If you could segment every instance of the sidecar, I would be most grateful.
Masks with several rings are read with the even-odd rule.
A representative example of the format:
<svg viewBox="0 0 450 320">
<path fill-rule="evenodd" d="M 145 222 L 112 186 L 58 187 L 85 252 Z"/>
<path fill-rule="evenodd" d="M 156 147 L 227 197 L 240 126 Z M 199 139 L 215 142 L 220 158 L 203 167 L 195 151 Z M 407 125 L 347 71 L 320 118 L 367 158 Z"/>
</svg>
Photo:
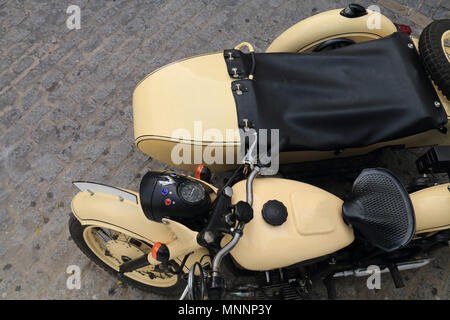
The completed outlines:
<svg viewBox="0 0 450 320">
<path fill-rule="evenodd" d="M 223 171 L 235 166 L 243 141 L 242 132 L 249 129 L 273 131 L 278 128 L 280 163 L 294 163 L 347 157 L 364 154 L 384 147 L 421 147 L 437 145 L 450 145 L 449 124 L 450 102 L 429 78 L 418 51 L 418 39 L 410 37 L 383 15 L 370 10 L 363 14 L 344 8 L 323 13 L 304 20 L 286 31 L 270 45 L 266 53 L 248 53 L 235 49 L 201 55 L 173 63 L 156 70 L 139 83 L 133 94 L 133 107 L 135 142 L 138 148 L 149 156 L 181 169 L 192 170 L 199 164 L 206 163 L 214 171 Z M 370 28 L 370 21 L 375 14 L 379 18 L 380 28 Z"/>
</svg>

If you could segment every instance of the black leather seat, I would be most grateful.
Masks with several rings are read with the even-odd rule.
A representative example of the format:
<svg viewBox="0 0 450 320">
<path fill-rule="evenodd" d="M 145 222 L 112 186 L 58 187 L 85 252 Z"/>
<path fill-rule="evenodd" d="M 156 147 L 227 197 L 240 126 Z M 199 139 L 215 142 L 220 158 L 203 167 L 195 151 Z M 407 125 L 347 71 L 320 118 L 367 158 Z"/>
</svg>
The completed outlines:
<svg viewBox="0 0 450 320">
<path fill-rule="evenodd" d="M 391 173 L 387 169 L 378 168 L 376 169 L 364 169 L 354 183 L 351 198 L 343 203 L 343 213 L 345 221 L 361 234 L 363 238 L 374 246 L 378 247 L 388 252 L 394 251 L 408 244 L 415 234 L 415 219 L 414 210 L 408 193 L 402 183 Z"/>
<path fill-rule="evenodd" d="M 252 61 L 249 55 L 236 50 L 234 60 L 227 59 L 227 50 L 224 58 L 232 75 L 235 67 L 241 80 L 233 81 L 232 87 L 237 109 L 239 127 L 247 123 L 258 129 L 279 129 L 280 141 L 286 141 L 280 151 L 324 150 L 337 150 L 354 147 L 361 147 L 409 136 L 432 129 L 438 129 L 448 122 L 444 108 L 436 108 L 435 103 L 439 99 L 424 68 L 420 57 L 410 38 L 405 33 L 395 33 L 389 37 L 319 53 L 265 53 L 255 54 L 254 80 L 243 79 L 250 73 Z M 240 84 L 239 91 L 236 84 Z"/>
</svg>

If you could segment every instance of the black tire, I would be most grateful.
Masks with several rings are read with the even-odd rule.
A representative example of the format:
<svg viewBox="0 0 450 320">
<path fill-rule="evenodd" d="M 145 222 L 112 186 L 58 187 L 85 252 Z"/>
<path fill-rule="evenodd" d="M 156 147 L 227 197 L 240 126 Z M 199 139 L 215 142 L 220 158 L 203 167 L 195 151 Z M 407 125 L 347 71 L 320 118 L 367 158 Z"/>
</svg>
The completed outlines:
<svg viewBox="0 0 450 320">
<path fill-rule="evenodd" d="M 84 230 L 90 226 L 83 226 L 71 213 L 69 221 L 69 228 L 70 234 L 73 240 L 83 253 L 93 262 L 107 272 L 120 280 L 130 286 L 146 292 L 152 293 L 169 298 L 179 298 L 184 290 L 186 283 L 181 275 L 177 275 L 178 279 L 175 285 L 168 287 L 157 287 L 148 285 L 137 281 L 119 273 L 101 260 L 96 254 L 94 254 L 86 243 L 83 234 Z M 175 263 L 173 263 L 175 268 L 179 266 Z"/>
<path fill-rule="evenodd" d="M 428 25 L 423 31 L 419 40 L 419 50 L 423 60 L 425 67 L 435 84 L 442 92 L 446 98 L 450 100 L 450 63 L 444 51 L 442 44 L 442 37 L 444 33 L 450 29 L 450 19 L 445 19 L 443 20 L 437 20 Z"/>
</svg>

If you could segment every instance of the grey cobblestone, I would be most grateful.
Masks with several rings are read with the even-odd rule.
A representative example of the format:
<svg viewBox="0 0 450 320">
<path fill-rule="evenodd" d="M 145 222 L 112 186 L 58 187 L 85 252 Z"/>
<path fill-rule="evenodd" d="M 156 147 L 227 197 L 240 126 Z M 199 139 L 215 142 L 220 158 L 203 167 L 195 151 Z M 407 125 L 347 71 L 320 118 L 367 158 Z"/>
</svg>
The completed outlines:
<svg viewBox="0 0 450 320">
<path fill-rule="evenodd" d="M 112 92 L 115 88 L 117 86 L 113 83 L 111 82 L 107 82 L 109 83 L 99 85 L 99 87 L 94 93 L 92 96 L 92 99 L 93 101 L 98 103 L 105 100 Z"/>
<path fill-rule="evenodd" d="M 83 146 L 83 142 L 81 141 L 79 136 L 77 132 L 76 134 L 74 134 L 72 138 L 68 140 L 67 144 L 64 144 L 64 147 L 58 152 L 57 157 L 59 160 L 65 163 L 72 163 L 76 158 L 81 150 Z"/>
<path fill-rule="evenodd" d="M 50 280 L 50 276 L 45 272 L 42 270 L 38 269 L 37 271 L 31 272 L 30 276 L 26 279 L 21 287 L 21 291 L 26 293 L 27 294 L 35 296 L 38 298 L 45 298 L 45 292 L 42 291 L 42 288 L 47 285 Z"/>
<path fill-rule="evenodd" d="M 110 146 L 109 143 L 105 142 L 106 141 L 97 140 L 90 144 L 86 149 L 84 153 L 84 158 L 89 161 L 91 162 L 95 162 L 102 154 L 107 153 Z"/>
<path fill-rule="evenodd" d="M 2 118 L 1 118 L 0 122 L 4 127 L 8 128 L 11 126 L 22 117 L 23 113 L 20 109 L 14 107 L 10 107 L 5 110 L 5 111 Z"/>
<path fill-rule="evenodd" d="M 6 58 L 4 60 L 0 61 L 0 73 L 7 69 L 11 63 L 8 59 L 7 61 Z"/>
<path fill-rule="evenodd" d="M 35 206 L 35 201 L 29 199 L 36 199 L 39 195 L 39 190 L 35 184 L 30 184 L 23 188 L 23 189 L 18 195 L 18 196 L 14 202 L 14 206 L 13 206 L 16 210 L 20 210 L 21 213 L 31 206 Z"/>
<path fill-rule="evenodd" d="M 51 71 L 49 75 L 41 82 L 42 86 L 48 91 L 50 92 L 54 90 L 54 89 L 58 84 L 58 82 L 62 80 L 64 78 L 64 74 L 58 70 L 54 69 L 56 70 Z"/>
<path fill-rule="evenodd" d="M 67 185 L 68 185 L 73 181 L 75 181 L 81 179 L 86 172 L 87 172 L 89 167 L 89 163 L 83 160 L 79 160 L 77 161 L 76 161 L 64 176 L 63 175 L 62 182 Z"/>
<path fill-rule="evenodd" d="M 56 136 L 57 130 L 55 125 L 46 120 L 43 120 L 38 123 L 35 127 L 35 128 L 32 132 L 32 138 L 39 146 L 43 146 L 50 143 L 52 141 L 54 141 Z"/>
<path fill-rule="evenodd" d="M 0 77 L 0 91 L 4 89 L 5 87 L 9 85 L 14 78 L 14 74 L 11 72 L 5 71 Z"/>
<path fill-rule="evenodd" d="M 35 160 L 31 165 L 32 171 L 33 171 L 33 175 L 40 183 L 44 183 L 53 181 L 56 177 L 63 169 L 62 165 L 59 164 L 55 155 L 42 155 Z"/>
<path fill-rule="evenodd" d="M 64 55 L 58 49 L 54 50 L 56 51 L 50 50 L 47 51 L 47 56 L 36 66 L 36 70 L 40 71 L 42 75 L 48 72 L 49 72 L 62 57 Z"/>
<path fill-rule="evenodd" d="M 53 85 L 48 89 L 47 88 L 47 92 L 49 92 L 47 100 L 51 103 L 53 104 L 57 102 L 62 98 L 70 91 L 70 86 L 62 82 L 59 82 L 55 85 L 51 84 Z"/>
<path fill-rule="evenodd" d="M 107 180 L 110 170 L 109 168 L 102 164 L 98 164 L 87 176 L 86 178 L 88 181 L 99 182 Z"/>
<path fill-rule="evenodd" d="M 120 23 L 116 20 L 112 20 L 106 24 L 102 26 L 101 31 L 101 33 L 105 35 L 105 36 L 109 36 L 113 34 L 119 29 L 121 28 Z"/>
<path fill-rule="evenodd" d="M 149 170 L 167 170 L 167 165 L 143 154 L 133 145 L 133 136 L 131 98 L 134 87 L 144 76 L 165 64 L 185 57 L 231 47 L 242 41 L 249 41 L 260 51 L 264 50 L 274 38 L 291 25 L 313 14 L 344 6 L 352 1 L 240 0 L 216 0 L 88 1 L 84 0 L 62 1 L 0 1 L 0 261 L 0 297 L 7 299 L 21 298 L 106 299 L 156 299 L 160 297 L 123 286 L 84 257 L 69 238 L 67 225 L 70 209 L 70 201 L 76 192 L 71 180 L 91 180 L 137 190 L 141 176 Z M 388 276 L 382 276 L 387 286 L 377 292 L 367 290 L 364 279 L 339 279 L 339 298 L 350 299 L 450 299 L 449 254 L 448 250 L 436 256 L 434 262 L 422 270 L 407 272 L 407 288 L 399 290 L 394 288 Z M 442 0 L 359 0 L 363 5 L 378 4 L 385 15 L 394 20 L 412 26 L 415 36 L 419 34 L 428 20 L 449 18 L 450 1 Z M 82 270 L 82 290 L 67 290 L 65 268 L 71 264 L 79 265 Z M 69 4 L 79 4 L 82 11 L 81 30 L 70 30 L 65 27 L 66 9 Z M 313 292 L 313 298 L 322 299 L 327 295 L 319 284 Z"/>
<path fill-rule="evenodd" d="M 30 267 L 34 266 L 39 262 L 45 260 L 46 257 L 43 257 L 41 253 L 41 248 L 45 248 L 48 242 L 51 241 L 48 235 L 44 234 L 43 235 L 32 238 L 30 242 L 26 245 L 23 251 L 26 256 L 29 257 L 30 261 Z"/>
<path fill-rule="evenodd" d="M 116 185 L 131 186 L 132 182 L 136 179 L 136 174 L 131 170 L 125 167 L 114 176 L 112 180 Z"/>
<path fill-rule="evenodd" d="M 90 72 L 86 65 L 81 65 L 79 66 L 78 66 L 74 69 L 70 70 L 69 74 L 67 75 L 65 79 L 72 85 L 78 83 L 90 74 Z"/>
<path fill-rule="evenodd" d="M 102 41 L 102 39 L 99 35 L 95 34 L 94 34 L 86 43 L 84 47 L 82 49 L 87 52 L 91 52 L 92 51 L 98 47 Z"/>
<path fill-rule="evenodd" d="M 6 146 L 6 150 L 1 150 L 6 153 L 6 156 L 8 160 L 12 163 L 14 163 L 22 159 L 26 158 L 28 154 L 32 151 L 32 147 L 29 143 L 25 141 L 21 141 L 15 146 Z M 9 149 L 13 148 L 11 151 Z"/>
<path fill-rule="evenodd" d="M 22 102 L 22 106 L 24 110 L 27 110 L 32 106 L 40 99 L 42 94 L 39 92 L 39 88 L 38 86 L 34 86 L 31 90 L 26 93 L 21 102 Z"/>
<path fill-rule="evenodd" d="M 14 27 L 10 29 L 5 38 L 5 40 L 9 41 L 13 43 L 19 42 L 19 41 L 24 39 L 24 38 L 31 32 L 27 30 L 22 28 L 16 27 Z"/>
<path fill-rule="evenodd" d="M 103 49 L 107 50 L 108 52 L 112 52 L 115 48 L 121 44 L 126 40 L 125 36 L 124 36 L 120 34 L 116 34 L 112 35 L 108 42 L 103 46 Z"/>
<path fill-rule="evenodd" d="M 58 239 L 58 238 L 64 231 L 61 227 L 62 223 L 67 225 L 68 219 L 68 215 L 65 213 L 60 212 L 56 212 L 56 213 L 52 215 L 47 223 L 43 225 L 40 231 L 40 233 L 47 235 L 52 239 Z"/>
<path fill-rule="evenodd" d="M 83 82 L 75 88 L 69 96 L 74 102 L 81 104 L 85 99 L 85 98 L 90 91 L 94 89 L 87 83 Z"/>
<path fill-rule="evenodd" d="M 51 110 L 51 108 L 47 103 L 41 102 L 34 108 L 28 113 L 24 119 L 24 121 L 27 126 L 31 126 L 34 124 Z"/>
<path fill-rule="evenodd" d="M 11 217 L 6 209 L 7 208 L 4 208 L 0 209 L 0 232 L 2 233 L 7 230 L 12 222 L 12 221 Z M 4 198 L 4 192 L 2 192 L 1 194 L 0 192 L 0 197 Z M 1 200 L 0 204 L 2 202 Z"/>
<path fill-rule="evenodd" d="M 36 229 L 40 226 L 43 221 L 43 219 L 41 215 L 38 211 L 34 209 L 30 209 L 25 214 L 19 224 L 27 230 L 27 236 L 36 232 Z"/>
<path fill-rule="evenodd" d="M 446 10 L 438 10 L 434 13 L 432 18 L 435 20 L 448 19 L 450 19 L 450 9 Z"/>
<path fill-rule="evenodd" d="M 1 141 L 2 145 L 6 146 L 10 146 L 14 144 L 18 141 L 24 136 L 28 129 L 26 126 L 16 126 L 10 129 L 4 136 L 3 136 Z M 27 120 L 23 120 L 27 123 L 28 124 Z M 28 120 L 28 115 L 27 118 Z"/>
<path fill-rule="evenodd" d="M 60 67 L 62 71 L 66 72 L 70 71 L 81 61 L 83 57 L 81 53 L 77 51 L 73 53 L 68 57 L 64 59 L 63 60 L 59 65 L 59 69 Z"/>
<path fill-rule="evenodd" d="M 30 85 L 32 85 L 38 81 L 36 80 L 40 77 L 40 73 L 37 69 L 32 69 L 27 72 L 25 76 L 24 76 L 15 84 L 15 88 L 22 92 L 27 89 L 28 89 Z M 12 82 L 8 81 L 8 84 Z M 1 82 L 1 77 L 0 80 Z"/>
<path fill-rule="evenodd" d="M 76 138 L 77 133 L 80 129 L 80 125 L 76 122 L 70 119 L 68 119 L 63 123 L 59 123 L 57 126 L 57 133 L 56 135 L 59 142 L 65 143 L 70 138 Z"/>
<path fill-rule="evenodd" d="M 30 66 L 31 66 L 34 61 L 34 59 L 30 57 L 25 57 L 14 66 L 13 69 L 14 72 L 20 74 Z"/>
<path fill-rule="evenodd" d="M 131 152 L 133 147 L 132 140 L 131 142 L 129 138 L 124 138 L 115 146 L 111 149 L 111 151 L 107 156 L 105 160 L 106 164 L 111 168 L 114 168 L 120 165 L 123 161 L 127 159 L 127 158 Z"/>
<path fill-rule="evenodd" d="M 28 48 L 28 46 L 22 43 L 18 43 L 20 44 L 13 45 L 9 50 L 6 55 L 8 57 L 16 61 L 23 55 Z"/>
<path fill-rule="evenodd" d="M 106 132 L 106 137 L 111 138 L 113 138 L 121 136 L 123 133 L 127 128 L 127 127 L 123 122 L 118 119 L 116 119 L 112 121 L 108 128 Z"/>
</svg>

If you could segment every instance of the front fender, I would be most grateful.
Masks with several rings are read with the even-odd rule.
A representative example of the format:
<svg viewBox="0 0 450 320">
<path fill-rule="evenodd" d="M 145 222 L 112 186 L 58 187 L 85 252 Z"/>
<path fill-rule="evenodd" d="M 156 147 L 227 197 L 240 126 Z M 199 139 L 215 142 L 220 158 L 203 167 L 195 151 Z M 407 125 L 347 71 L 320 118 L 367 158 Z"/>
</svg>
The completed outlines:
<svg viewBox="0 0 450 320">
<path fill-rule="evenodd" d="M 174 240 L 175 236 L 171 233 L 169 228 L 162 223 L 155 222 L 148 219 L 144 214 L 139 203 L 134 203 L 127 200 L 122 200 L 116 196 L 104 193 L 94 192 L 79 192 L 73 199 L 71 203 L 72 212 L 82 225 L 90 225 L 94 224 L 102 227 L 106 227 L 124 233 L 129 234 L 136 238 L 150 243 L 161 242 L 166 243 Z M 135 194 L 138 200 L 138 194 Z"/>
<path fill-rule="evenodd" d="M 353 40 L 357 43 L 386 37 L 397 31 L 396 26 L 385 16 L 375 11 L 367 10 L 368 14 L 357 18 L 348 18 L 341 15 L 342 9 L 337 9 L 324 12 L 305 19 L 301 21 L 285 31 L 277 38 L 272 43 L 266 51 L 267 53 L 274 52 L 308 52 L 313 50 L 318 44 L 334 38 L 345 38 Z M 373 29 L 368 27 L 379 18 L 379 25 L 375 25 Z"/>
<path fill-rule="evenodd" d="M 72 200 L 71 204 L 72 212 L 82 225 L 93 225 L 114 230 L 128 235 L 151 244 L 158 242 L 162 242 L 168 246 L 171 253 L 170 259 L 174 259 L 181 261 L 185 254 L 191 253 L 185 265 L 185 271 L 189 270 L 191 265 L 209 253 L 206 249 L 199 246 L 196 241 L 196 233 L 174 221 L 167 220 L 166 224 L 152 221 L 147 218 L 141 208 L 138 194 L 132 191 L 124 190 L 136 196 L 136 202 L 121 198 L 116 195 L 98 192 L 86 191 L 79 192 Z M 158 262 L 149 257 L 149 260 L 154 264 L 158 264 Z"/>
</svg>

